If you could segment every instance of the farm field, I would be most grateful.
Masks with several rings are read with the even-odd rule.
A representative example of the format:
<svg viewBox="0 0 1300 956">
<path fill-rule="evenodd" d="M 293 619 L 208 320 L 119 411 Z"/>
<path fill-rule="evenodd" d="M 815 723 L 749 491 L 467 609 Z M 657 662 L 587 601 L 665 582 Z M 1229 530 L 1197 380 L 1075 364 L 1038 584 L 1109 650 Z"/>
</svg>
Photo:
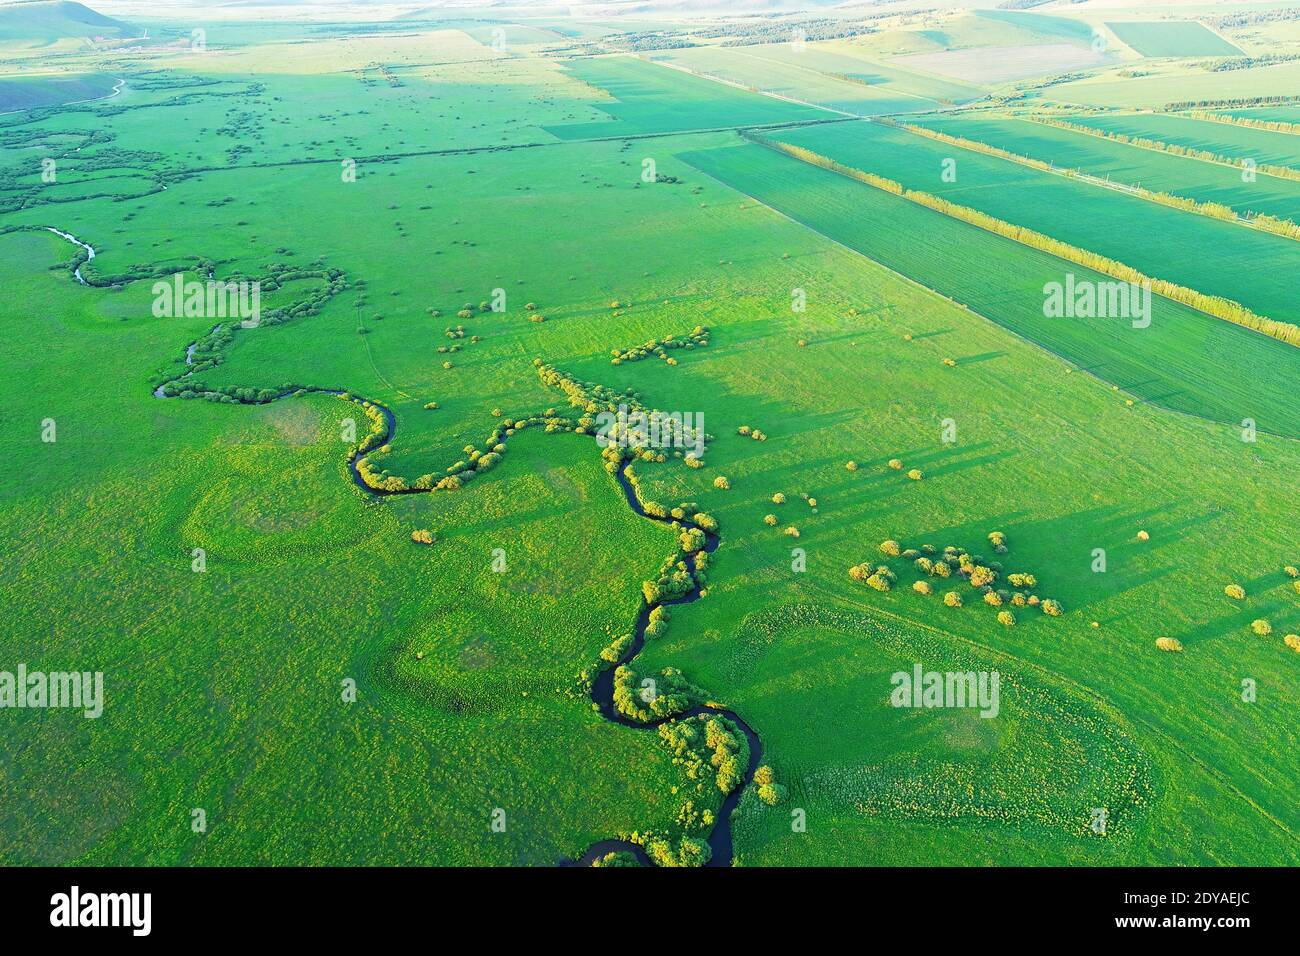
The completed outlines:
<svg viewBox="0 0 1300 956">
<path fill-rule="evenodd" d="M 811 106 L 768 99 L 738 89 L 722 87 L 684 72 L 628 58 L 605 58 L 574 61 L 561 67 L 570 79 L 605 94 L 602 98 L 585 104 L 590 117 L 586 122 L 574 120 L 545 127 L 554 137 L 568 140 L 732 127 L 749 124 L 769 124 L 826 119 L 827 111 Z"/>
<path fill-rule="evenodd" d="M 1300 167 L 1300 141 L 1289 134 L 1234 125 L 1176 115 L 1152 114 L 1097 114 L 1074 117 L 1069 121 L 1108 132 L 1146 138 L 1198 150 L 1202 150 L 1233 159 L 1252 159 L 1259 164 L 1270 164 L 1294 168 Z"/>
<path fill-rule="evenodd" d="M 133 20 L 130 8 L 0 4 L 0 99 L 32 63 L 52 59 L 69 83 L 122 82 L 111 99 L 27 98 L 0 119 L 0 429 L 11 457 L 0 486 L 0 864 L 13 867 L 1094 866 L 1299 866 L 1300 522 L 1292 491 L 1300 459 L 1298 243 L 860 118 L 885 115 L 1122 182 L 1300 222 L 1300 184 L 1037 124 L 1014 116 L 1042 114 L 1281 164 L 1288 135 L 1161 114 L 1067 112 L 1042 106 L 1080 83 L 1004 85 L 1093 67 L 1090 21 L 1049 12 L 825 8 L 703 15 L 657 4 L 562 15 L 553 6 L 252 9 L 178 6 Z M 863 181 L 857 169 L 1201 292 L 1149 296 L 1144 315 L 1106 313 L 1115 276 Z M 100 675 L 102 714 L 21 695 L 18 670 Z M 924 672 L 995 682 L 989 696 L 899 704 L 896 684 Z M 110 32 L 74 46 L 50 38 L 54 16 Z M 1258 331 L 1209 295 L 1233 300 L 1278 323 Z M 1055 312 L 1054 286 L 1097 295 Z M 1186 48 L 1160 24 L 1142 43 Z"/>
<path fill-rule="evenodd" d="M 1009 47 L 975 48 L 912 54 L 895 58 L 895 62 L 915 69 L 924 70 L 954 79 L 991 85 L 1046 75 L 1066 70 L 1078 70 L 1096 67 L 1108 62 L 1107 56 L 1087 48 L 1061 43 L 1051 43 L 1027 47 Z"/>
<path fill-rule="evenodd" d="M 920 97 L 946 104 L 963 103 L 983 97 L 982 89 L 972 84 L 956 82 L 899 68 L 896 60 L 891 62 L 865 56 L 850 42 L 830 41 L 825 43 L 809 44 L 798 50 L 789 44 L 765 44 L 748 47 L 743 51 L 746 55 L 766 61 L 776 61 L 806 68 L 831 76 L 849 77 L 854 81 L 881 87 L 886 91 Z"/>
<path fill-rule="evenodd" d="M 98 98 L 111 94 L 116 84 L 115 78 L 105 74 L 48 75 L 26 76 L 0 76 L 0 114 L 35 108 Z"/>
<path fill-rule="evenodd" d="M 1157 22 L 1107 22 L 1107 26 L 1119 39 L 1145 57 L 1224 56 L 1240 55 L 1241 51 L 1231 43 L 1198 22 L 1190 21 L 1161 21 Z"/>
<path fill-rule="evenodd" d="M 1300 439 L 1300 418 L 1291 407 L 1291 384 L 1300 370 L 1294 349 L 1166 300 L 1154 299 L 1151 327 L 1139 329 L 1121 319 L 1078 319 L 1067 323 L 1043 317 L 1041 288 L 1050 281 L 1063 282 L 1066 272 L 1083 273 L 1084 269 L 829 172 L 752 145 L 684 154 L 691 164 L 817 231 L 950 298 L 1146 402 L 1212 420 L 1231 422 L 1230 408 L 1262 402 L 1259 421 L 1269 421 L 1268 430 Z M 1263 381 L 1237 380 L 1249 367 L 1270 369 Z M 1236 371 L 1227 375 L 1220 361 L 1228 362 Z M 1228 395 L 1238 381 L 1239 394 Z"/>
<path fill-rule="evenodd" d="M 1142 75 L 1127 77 L 1122 72 L 1132 67 L 1117 67 L 1101 73 L 1054 85 L 1044 94 L 1054 102 L 1104 108 L 1162 109 L 1176 104 L 1241 100 L 1255 97 L 1300 96 L 1300 62 L 1290 61 L 1224 72 L 1210 72 L 1193 63 L 1163 60 L 1156 63 L 1145 63 L 1137 72 Z"/>
<path fill-rule="evenodd" d="M 1244 182 L 1240 169 L 1143 148 L 1019 118 L 981 114 L 965 116 L 916 116 L 911 122 L 953 136 L 985 144 L 1086 174 L 1202 202 L 1220 203 L 1236 210 L 1239 214 L 1260 213 L 1300 222 L 1300 182 L 1259 174 L 1253 182 Z M 1081 116 L 1068 121 L 1081 124 Z"/>
<path fill-rule="evenodd" d="M 863 71 L 864 63 L 854 64 L 858 72 L 841 74 L 823 71 L 824 61 L 800 57 L 796 52 L 782 59 L 747 49 L 719 48 L 689 48 L 653 54 L 655 60 L 736 83 L 856 116 L 866 116 L 931 109 L 939 105 L 938 97 L 956 90 L 937 82 L 931 85 L 936 92 L 912 92 L 918 88 L 917 82 L 897 84 L 896 79 L 905 75 L 900 71 L 875 75 Z"/>
<path fill-rule="evenodd" d="M 1300 106 L 1275 106 L 1269 107 L 1234 109 L 1219 111 L 1229 116 L 1237 117 L 1265 122 L 1275 122 L 1300 125 Z"/>
<path fill-rule="evenodd" d="M 1293 240 L 1257 232 L 1249 228 L 1158 205 L 1147 200 L 977 152 L 964 150 L 897 128 L 871 123 L 850 123 L 780 131 L 778 140 L 812 150 L 844 164 L 900 182 L 906 187 L 937 195 L 1131 266 L 1147 276 L 1169 280 L 1204 293 L 1232 299 L 1266 317 L 1294 322 L 1300 314 L 1289 291 L 1289 276 L 1300 263 L 1300 248 Z M 944 182 L 944 159 L 956 158 L 955 180 Z M 1147 228 L 1162 237 L 1158 245 L 1149 242 Z"/>
</svg>

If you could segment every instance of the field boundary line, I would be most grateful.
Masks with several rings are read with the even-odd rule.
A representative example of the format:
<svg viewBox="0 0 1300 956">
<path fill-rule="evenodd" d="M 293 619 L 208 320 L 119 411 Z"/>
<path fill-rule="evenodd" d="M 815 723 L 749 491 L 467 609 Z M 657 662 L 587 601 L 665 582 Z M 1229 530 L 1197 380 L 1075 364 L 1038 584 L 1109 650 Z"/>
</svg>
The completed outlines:
<svg viewBox="0 0 1300 956">
<path fill-rule="evenodd" d="M 742 47 L 729 48 L 739 55 L 763 62 L 786 66 L 852 85 L 857 85 L 872 89 L 872 84 L 851 78 L 848 74 L 833 74 L 811 67 L 774 59 L 757 54 L 746 52 Z M 945 104 L 938 99 L 903 90 L 892 90 L 891 92 L 901 95 L 912 97 L 941 107 Z"/>
<path fill-rule="evenodd" d="M 715 75 L 705 73 L 665 60 L 653 60 L 647 57 L 640 57 L 645 62 L 681 72 L 753 94 L 764 96 L 791 103 L 834 113 L 846 118 L 867 119 L 868 115 L 855 113 L 770 91 L 766 91 Z"/>
<path fill-rule="evenodd" d="M 734 132 L 742 130 L 776 130 L 859 120 L 866 118 L 848 114 L 841 117 L 745 124 L 731 126 L 630 133 L 542 142 L 537 141 L 508 145 L 473 146 L 438 149 L 418 150 L 353 157 L 357 163 L 380 163 L 394 160 L 444 156 L 465 156 L 542 148 L 551 148 L 585 144 Z M 184 167 L 166 171 L 169 175 L 184 176 L 255 169 L 273 169 L 304 165 L 337 164 L 337 157 L 323 158 L 302 158 L 224 166 L 206 166 Z M 128 170 L 142 167 L 120 167 Z"/>
</svg>

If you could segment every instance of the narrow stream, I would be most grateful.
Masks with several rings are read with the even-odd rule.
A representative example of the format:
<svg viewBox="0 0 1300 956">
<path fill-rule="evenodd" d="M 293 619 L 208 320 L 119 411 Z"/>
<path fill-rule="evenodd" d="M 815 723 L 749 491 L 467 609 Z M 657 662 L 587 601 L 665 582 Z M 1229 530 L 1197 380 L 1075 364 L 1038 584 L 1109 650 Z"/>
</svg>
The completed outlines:
<svg viewBox="0 0 1300 956">
<path fill-rule="evenodd" d="M 619 662 L 602 670 L 593 682 L 591 697 L 605 719 L 629 728 L 652 732 L 666 722 L 704 715 L 722 716 L 733 722 L 746 738 L 749 749 L 749 759 L 742 780 L 724 799 L 716 815 L 715 824 L 707 839 L 711 852 L 708 867 L 730 866 L 734 857 L 731 818 L 742 795 L 751 782 L 762 757 L 762 742 L 751 727 L 733 710 L 702 704 L 683 712 L 648 723 L 634 722 L 617 711 L 613 699 L 615 671 L 619 665 L 630 663 L 644 648 L 650 614 L 657 607 L 689 604 L 701 598 L 699 586 L 696 582 L 688 593 L 651 604 L 643 603 L 636 621 L 632 644 Z M 627 473 L 632 464 L 629 460 L 615 475 L 630 508 L 639 516 L 671 527 L 698 528 L 705 536 L 704 552 L 712 554 L 720 544 L 719 536 L 700 527 L 691 521 L 657 517 L 647 514 Z M 372 447 L 391 444 L 397 429 L 395 415 L 388 407 L 340 388 L 303 387 L 284 390 L 270 401 L 301 393 L 348 395 L 357 402 L 368 402 L 381 411 L 385 424 L 384 434 Z M 644 865 L 653 865 L 643 848 L 629 841 L 610 839 L 595 843 L 577 860 L 565 860 L 561 865 L 589 865 L 596 859 L 616 850 L 630 852 Z M 359 471 L 358 462 L 363 455 L 358 451 L 347 458 L 352 481 L 367 495 L 382 497 L 406 494 L 427 493 L 431 489 L 411 488 L 390 491 L 375 489 L 366 484 Z M 187 347 L 186 364 L 192 365 L 197 342 Z M 155 397 L 166 398 L 163 384 L 154 391 Z M 695 572 L 694 555 L 687 555 L 688 567 Z"/>
<path fill-rule="evenodd" d="M 707 840 L 711 853 L 708 867 L 731 866 L 734 855 L 731 818 L 746 787 L 750 784 L 762 758 L 762 743 L 756 732 L 733 710 L 703 704 L 650 723 L 636 722 L 619 713 L 613 702 L 614 677 L 617 666 L 630 663 L 644 648 L 650 613 L 658 606 L 669 607 L 692 603 L 701 597 L 698 583 L 688 593 L 677 597 L 643 605 L 637 618 L 632 646 L 620 661 L 602 671 L 593 683 L 591 698 L 605 718 L 626 727 L 651 731 L 670 721 L 686 719 L 701 715 L 715 715 L 727 718 L 744 734 L 749 746 L 749 760 L 741 782 L 725 798 L 717 813 L 714 827 Z M 615 851 L 631 852 L 644 865 L 652 864 L 643 848 L 628 841 L 609 839 L 593 844 L 573 865 L 588 866 L 598 858 Z M 627 474 L 630 462 L 615 474 L 629 506 L 641 517 L 670 526 L 676 524 L 686 528 L 699 528 L 689 520 L 677 521 L 671 518 L 659 518 L 646 513 Z M 705 552 L 712 554 L 721 543 L 718 535 L 700 529 L 705 535 Z M 688 562 L 694 572 L 693 556 Z"/>
<path fill-rule="evenodd" d="M 95 250 L 91 245 L 80 240 L 70 234 L 53 227 L 46 227 L 49 231 L 70 242 L 84 249 L 87 253 L 86 263 L 94 259 L 96 254 Z M 80 284 L 90 286 L 81 273 L 81 265 L 73 272 L 76 279 Z"/>
</svg>

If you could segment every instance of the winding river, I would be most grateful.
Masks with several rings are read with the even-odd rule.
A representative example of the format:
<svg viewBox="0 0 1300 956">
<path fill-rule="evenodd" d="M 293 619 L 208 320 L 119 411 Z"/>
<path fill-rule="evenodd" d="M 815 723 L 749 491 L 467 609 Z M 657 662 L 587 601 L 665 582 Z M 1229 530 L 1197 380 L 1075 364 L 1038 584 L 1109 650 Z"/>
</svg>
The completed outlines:
<svg viewBox="0 0 1300 956">
<path fill-rule="evenodd" d="M 749 749 L 749 760 L 740 784 L 727 795 L 717 813 L 715 823 L 707 841 L 711 851 L 708 867 L 731 866 L 734 857 L 731 818 L 746 787 L 750 784 L 762 758 L 762 743 L 756 732 L 734 711 L 716 706 L 700 705 L 650 723 L 643 723 L 629 719 L 617 710 L 613 700 L 615 672 L 618 666 L 630 663 L 644 647 L 650 614 L 657 606 L 669 607 L 692 603 L 701 597 L 698 582 L 686 594 L 642 606 L 637 618 L 632 645 L 618 663 L 603 670 L 593 683 L 591 697 L 605 719 L 626 727 L 653 731 L 666 722 L 691 718 L 699 715 L 722 716 L 733 722 L 746 738 Z M 629 851 L 644 865 L 650 865 L 650 860 L 642 847 L 629 841 L 610 839 L 593 844 L 574 864 L 587 866 L 610 852 Z M 657 517 L 647 514 L 627 473 L 631 465 L 631 461 L 615 474 L 630 508 L 642 518 L 671 526 L 676 524 L 686 528 L 699 528 L 691 521 Z M 720 544 L 719 535 L 700 529 L 705 535 L 705 553 L 714 553 Z M 693 556 L 687 556 L 692 572 L 695 563 Z"/>
<path fill-rule="evenodd" d="M 70 234 L 53 227 L 45 227 L 51 232 L 85 250 L 87 254 L 86 263 L 94 259 L 96 254 L 95 250 L 91 245 L 80 240 Z M 90 285 L 81 274 L 81 266 L 78 266 L 74 272 L 75 279 L 82 284 L 88 286 Z"/>
<path fill-rule="evenodd" d="M 723 800 L 707 840 L 711 853 L 707 867 L 731 866 L 734 858 L 731 819 L 743 793 L 751 782 L 762 757 L 762 742 L 752 728 L 733 710 L 711 705 L 698 705 L 680 713 L 647 723 L 631 720 L 620 713 L 614 705 L 614 678 L 617 667 L 632 662 L 644 648 L 650 613 L 659 606 L 670 607 L 692 603 L 701 597 L 698 582 L 689 591 L 673 598 L 642 604 L 635 625 L 632 643 L 622 658 L 599 673 L 592 685 L 591 698 L 604 718 L 626 727 L 652 732 L 666 722 L 706 715 L 724 717 L 734 723 L 747 740 L 750 755 L 742 780 Z M 632 464 L 630 460 L 614 474 L 629 506 L 640 517 L 671 527 L 696 528 L 705 535 L 704 552 L 711 554 L 719 547 L 720 537 L 690 521 L 650 515 L 644 509 L 628 473 Z M 372 447 L 391 444 L 397 429 L 395 414 L 388 407 L 341 388 L 303 386 L 282 390 L 270 402 L 295 394 L 349 395 L 354 401 L 371 404 L 381 412 L 385 425 L 384 434 Z M 652 865 L 643 847 L 625 840 L 609 839 L 592 844 L 578 860 L 565 860 L 561 865 L 588 865 L 608 853 L 622 851 L 631 853 L 644 865 Z M 357 451 L 348 457 L 347 463 L 352 480 L 365 494 L 378 497 L 428 492 L 432 489 L 408 488 L 397 490 L 374 489 L 365 483 L 357 464 L 364 453 Z M 60 230 L 48 227 L 50 231 L 86 249 L 88 262 L 95 254 L 93 247 Z M 165 385 L 191 375 L 192 369 L 154 389 L 154 397 L 166 399 Z M 193 342 L 186 349 L 185 365 L 192 366 L 198 342 Z M 695 572 L 695 557 L 687 555 L 688 567 Z M 75 273 L 77 280 L 87 285 L 78 268 Z"/>
</svg>

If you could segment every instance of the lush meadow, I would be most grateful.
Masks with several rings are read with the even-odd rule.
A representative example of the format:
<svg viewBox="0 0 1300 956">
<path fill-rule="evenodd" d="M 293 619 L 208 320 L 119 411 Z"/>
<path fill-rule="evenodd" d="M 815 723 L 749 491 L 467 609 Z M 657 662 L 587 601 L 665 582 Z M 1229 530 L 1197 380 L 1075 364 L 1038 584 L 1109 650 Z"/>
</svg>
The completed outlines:
<svg viewBox="0 0 1300 956">
<path fill-rule="evenodd" d="M 656 731 L 612 723 L 592 704 L 591 677 L 627 638 L 664 567 L 692 538 L 634 514 L 591 435 L 571 431 L 591 395 L 703 416 L 708 446 L 696 468 L 673 452 L 634 464 L 642 504 L 707 513 L 719 528 L 700 599 L 662 614 L 630 671 L 733 709 L 759 734 L 770 773 L 747 782 L 732 827 L 738 864 L 1298 863 L 1295 652 L 1282 639 L 1300 630 L 1300 594 L 1282 568 L 1300 563 L 1300 518 L 1287 491 L 1300 460 L 1300 349 L 1156 296 L 1150 324 L 1044 316 L 1044 285 L 1101 275 L 741 137 L 743 126 L 1006 217 L 1155 273 L 1291 318 L 1292 242 L 1170 208 L 630 56 L 552 57 L 545 48 L 576 39 L 544 21 L 516 26 L 501 56 L 479 22 L 303 38 L 245 23 L 222 53 L 129 59 L 119 97 L 0 118 L 0 309 L 10 360 L 0 377 L 0 423 L 13 459 L 0 482 L 0 648 L 4 661 L 105 671 L 103 719 L 49 710 L 0 740 L 0 859 L 7 863 L 554 864 L 614 836 L 686 848 L 712 831 L 723 774 L 677 720 Z M 684 54 L 749 67 L 748 83 L 797 99 L 933 106 L 973 96 L 969 87 L 877 62 L 873 42 L 812 44 L 808 63 L 760 46 Z M 1008 120 L 934 121 L 1008 148 L 1066 149 L 1213 194 L 1216 167 Z M 155 313 L 154 281 L 177 274 L 263 281 L 268 320 L 256 327 Z M 891 674 L 919 663 L 932 670 L 999 670 L 1000 715 L 890 707 Z M 364 459 L 385 479 L 470 475 L 456 489 L 378 497 L 361 490 L 346 464 L 377 408 L 390 409 L 396 430 Z M 1009 15 L 953 18 L 967 40 L 1086 43 L 1077 27 Z M 1013 595 L 933 570 L 944 547 L 990 557 Z M 76 280 L 77 248 L 49 226 L 95 246 Z M 957 181 L 941 181 L 942 159 L 955 154 Z"/>
</svg>

